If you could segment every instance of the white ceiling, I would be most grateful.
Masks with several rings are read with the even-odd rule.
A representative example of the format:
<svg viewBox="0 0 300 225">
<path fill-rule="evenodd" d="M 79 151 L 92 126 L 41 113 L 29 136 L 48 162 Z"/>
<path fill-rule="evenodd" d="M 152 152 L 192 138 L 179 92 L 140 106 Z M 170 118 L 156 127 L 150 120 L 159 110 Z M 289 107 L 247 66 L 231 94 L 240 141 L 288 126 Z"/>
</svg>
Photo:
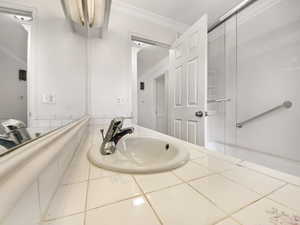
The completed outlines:
<svg viewBox="0 0 300 225">
<path fill-rule="evenodd" d="M 209 24 L 214 23 L 218 18 L 224 14 L 229 10 L 244 0 L 118 0 L 123 2 L 142 9 L 147 10 L 162 16 L 167 17 L 182 23 L 188 24 L 192 24 L 198 20 L 204 13 L 207 13 L 209 18 Z"/>
<path fill-rule="evenodd" d="M 158 63 L 164 58 L 168 56 L 170 50 L 163 48 L 157 46 L 149 45 L 145 47 L 144 47 L 139 51 L 138 56 L 137 63 L 138 71 L 138 75 L 141 76 Z"/>
</svg>

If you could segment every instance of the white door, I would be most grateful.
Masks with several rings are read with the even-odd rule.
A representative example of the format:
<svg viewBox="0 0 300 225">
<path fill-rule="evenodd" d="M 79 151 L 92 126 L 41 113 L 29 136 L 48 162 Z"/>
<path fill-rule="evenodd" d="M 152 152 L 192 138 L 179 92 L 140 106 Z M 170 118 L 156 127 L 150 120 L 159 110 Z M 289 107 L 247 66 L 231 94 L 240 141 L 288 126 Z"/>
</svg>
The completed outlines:
<svg viewBox="0 0 300 225">
<path fill-rule="evenodd" d="M 207 48 L 208 44 L 207 37 L 207 16 L 205 15 L 193 25 L 181 36 L 174 43 L 170 52 L 170 90 L 171 101 L 170 102 L 170 118 L 169 133 L 174 136 L 192 143 L 204 146 L 205 144 L 205 115 L 207 102 L 206 98 L 207 88 Z"/>
<path fill-rule="evenodd" d="M 165 75 L 162 75 L 155 79 L 155 106 L 156 126 L 156 130 L 162 133 L 168 134 L 167 133 L 167 116 L 166 97 L 166 88 Z"/>
</svg>

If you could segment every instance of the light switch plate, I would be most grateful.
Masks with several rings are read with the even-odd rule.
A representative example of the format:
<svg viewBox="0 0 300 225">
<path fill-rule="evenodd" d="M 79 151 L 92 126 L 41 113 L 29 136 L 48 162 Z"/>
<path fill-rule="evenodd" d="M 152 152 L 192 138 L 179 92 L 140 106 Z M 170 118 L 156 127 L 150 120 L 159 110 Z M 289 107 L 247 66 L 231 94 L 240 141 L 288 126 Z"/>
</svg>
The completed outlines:
<svg viewBox="0 0 300 225">
<path fill-rule="evenodd" d="M 117 104 L 125 104 L 125 98 L 121 97 L 118 97 L 116 100 Z"/>
<path fill-rule="evenodd" d="M 56 98 L 55 94 L 43 94 L 42 98 L 42 102 L 45 104 L 55 104 L 56 102 Z"/>
</svg>

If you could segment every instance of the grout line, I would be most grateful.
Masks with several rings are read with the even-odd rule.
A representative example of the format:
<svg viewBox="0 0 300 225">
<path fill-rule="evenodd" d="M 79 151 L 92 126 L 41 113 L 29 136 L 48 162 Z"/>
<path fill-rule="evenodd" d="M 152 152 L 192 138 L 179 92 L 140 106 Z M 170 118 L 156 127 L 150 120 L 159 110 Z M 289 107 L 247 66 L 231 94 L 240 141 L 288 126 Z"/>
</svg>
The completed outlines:
<svg viewBox="0 0 300 225">
<path fill-rule="evenodd" d="M 232 217 L 228 217 L 235 222 L 240 225 L 242 225 L 241 222 L 236 219 Z"/>
<path fill-rule="evenodd" d="M 39 215 L 39 221 L 42 222 L 43 220 L 44 215 L 42 214 L 46 214 L 42 212 L 41 199 L 40 184 L 40 178 L 39 176 L 36 180 L 37 186 L 38 201 Z"/>
<path fill-rule="evenodd" d="M 140 185 L 139 184 L 134 176 L 132 176 L 136 184 L 140 190 L 144 198 L 147 202 L 155 215 L 161 225 L 163 225 L 163 223 L 157 212 L 155 210 L 147 196 L 144 192 Z"/>
<path fill-rule="evenodd" d="M 296 186 L 300 188 L 300 185 L 295 184 L 281 178 L 274 176 L 271 175 L 267 173 L 265 173 L 257 169 L 243 165 L 243 162 L 248 162 L 245 160 L 241 160 L 237 162 L 230 162 L 226 160 L 222 159 L 217 156 L 212 155 L 208 153 L 206 153 L 208 156 L 213 157 L 219 160 L 225 161 L 225 162 L 233 164 L 234 166 L 241 167 L 241 168 L 250 170 L 253 172 L 266 176 L 270 178 L 275 179 L 282 182 Z M 191 159 L 189 160 L 197 164 L 205 167 L 207 168 L 209 168 L 204 165 L 196 161 L 196 160 L 200 159 L 198 157 L 195 161 L 195 159 Z M 235 168 L 232 168 L 222 171 L 222 173 L 227 171 L 237 169 Z M 274 170 L 271 168 L 265 167 L 272 170 Z M 289 175 L 291 174 L 286 174 Z M 293 176 L 295 175 L 290 175 Z M 255 162 L 254 164 L 256 164 Z M 259 165 L 258 163 L 257 165 Z M 275 169 L 274 171 L 276 171 Z"/>
<path fill-rule="evenodd" d="M 295 211 L 299 213 L 300 211 L 300 210 L 293 208 L 288 205 L 287 205 L 284 203 L 278 201 L 274 199 L 270 198 L 270 194 L 271 195 L 276 192 L 284 188 L 289 185 L 288 183 L 284 185 L 277 189 L 265 196 L 265 198 L 271 201 L 281 205 L 293 211 Z"/>
<path fill-rule="evenodd" d="M 181 181 L 180 183 L 175 184 L 161 188 L 154 190 L 146 192 L 142 192 L 146 195 L 151 194 L 157 192 L 172 188 L 183 184 L 185 183 Z"/>
<path fill-rule="evenodd" d="M 228 218 L 231 218 L 232 215 L 249 206 L 266 197 L 267 196 L 262 196 L 256 200 L 246 205 L 235 211 L 231 213 L 229 213 L 225 211 L 221 208 L 213 201 L 208 197 L 198 190 L 192 186 L 189 182 L 192 182 L 190 181 L 185 181 L 174 173 L 175 172 L 171 172 L 180 179 L 184 181 L 184 183 L 191 187 L 194 190 L 199 194 L 209 201 L 210 202 L 216 207 L 224 213 L 225 213 L 226 217 L 222 218 L 219 222 Z M 215 174 L 221 175 L 221 173 L 217 173 Z M 274 192 L 278 190 L 278 189 L 275 189 Z M 206 176 L 207 177 L 211 175 Z M 281 188 L 283 187 L 278 188 L 280 189 Z M 218 223 L 217 221 L 216 225 Z M 240 183 L 239 185 L 241 185 Z"/>
<path fill-rule="evenodd" d="M 218 172 L 214 172 L 210 170 L 209 170 L 211 173 L 198 177 L 187 180 L 185 180 L 178 175 L 173 171 L 171 171 L 173 175 L 174 175 L 184 183 L 187 183 L 199 180 L 205 178 L 216 175 L 220 174 Z M 206 167 L 203 168 L 207 169 Z"/>
<path fill-rule="evenodd" d="M 56 218 L 51 218 L 43 220 L 42 222 L 50 222 L 55 221 L 66 218 L 71 217 L 78 215 L 84 214 L 84 211 L 82 211 L 80 212 L 72 213 L 67 215 L 55 217 Z"/>
<path fill-rule="evenodd" d="M 276 179 L 285 183 L 290 184 L 296 186 L 300 188 L 300 185 L 295 184 L 281 178 L 273 176 L 267 173 L 262 172 L 256 169 L 242 165 L 242 167 L 250 170 L 263 175 L 267 176 L 271 178 Z M 273 169 L 266 167 L 267 168 L 273 170 Z M 289 175 L 291 174 L 286 174 Z M 295 175 L 290 175 L 293 176 Z M 259 165 L 258 163 L 257 165 Z M 278 172 L 280 172 L 279 170 Z"/>
<path fill-rule="evenodd" d="M 102 205 L 97 206 L 86 210 L 85 213 L 89 212 L 90 211 L 98 209 L 103 208 L 110 206 L 126 201 L 140 197 L 144 196 L 143 195 L 142 193 L 138 194 L 137 194 L 133 196 L 125 198 L 112 202 L 106 203 Z"/>
<path fill-rule="evenodd" d="M 62 217 L 58 217 L 54 219 L 46 220 L 47 221 L 55 220 L 67 217 L 84 213 L 84 224 L 86 224 L 86 215 L 88 211 L 97 209 L 105 207 L 141 196 L 147 201 L 153 212 L 157 218 L 161 225 L 164 225 L 158 214 L 155 210 L 147 196 L 149 194 L 160 191 L 165 190 L 177 186 L 181 185 L 186 184 L 191 187 L 191 188 L 210 202 L 225 214 L 226 216 L 219 221 L 220 222 L 228 218 L 233 220 L 240 224 L 236 219 L 230 216 L 253 204 L 265 198 L 282 205 L 284 204 L 275 201 L 266 197 L 286 186 L 290 183 L 289 182 L 277 178 L 261 172 L 251 168 L 245 167 L 244 165 L 240 165 L 241 162 L 234 163 L 211 155 L 213 157 L 217 159 L 222 160 L 233 165 L 252 170 L 259 174 L 262 174 L 277 180 L 284 182 L 284 184 L 278 188 L 254 201 L 229 214 L 219 207 L 218 205 L 195 188 L 189 183 L 200 179 L 214 175 L 220 175 L 225 178 L 231 181 L 248 189 L 250 188 L 244 185 L 239 183 L 223 175 L 224 172 L 232 170 L 237 168 L 232 168 L 217 172 L 211 171 L 212 173 L 205 176 L 192 179 L 186 181 L 177 175 L 173 171 L 169 171 L 180 180 L 183 182 L 177 184 L 166 187 L 156 190 L 148 192 L 144 192 L 143 190 L 137 181 L 134 175 L 126 174 L 131 176 L 138 187 L 141 193 L 140 195 L 133 196 L 129 198 L 122 199 L 115 202 L 108 203 L 98 207 L 87 209 L 87 205 L 89 184 L 91 180 L 96 180 L 110 177 L 124 175 L 121 173 L 115 175 L 102 177 L 98 178 L 94 178 L 90 179 L 91 167 L 93 165 L 89 162 L 89 167 L 88 180 L 83 181 L 78 183 L 88 182 L 87 183 L 86 199 L 85 206 L 85 210 L 82 212 L 76 213 Z M 194 159 L 190 159 L 191 162 L 201 166 L 209 170 L 209 168 L 201 164 L 194 161 L 204 156 Z M 76 184 L 77 183 L 63 184 L 66 185 Z M 255 192 L 260 195 L 262 195 L 251 189 L 250 190 Z M 74 153 L 72 159 L 69 164 L 73 161 Z M 207 152 L 203 154 L 209 155 Z M 47 208 L 46 212 L 49 210 Z M 293 184 L 294 186 L 298 186 Z M 291 210 L 295 211 L 294 209 Z"/>
<path fill-rule="evenodd" d="M 270 193 L 265 195 L 262 195 L 261 198 L 258 199 L 250 203 L 245 206 L 244 206 L 241 208 L 231 213 L 230 212 L 230 216 L 231 216 L 248 207 L 249 206 L 254 204 L 258 202 L 259 201 L 263 200 L 264 199 L 268 199 L 267 196 L 279 190 L 285 186 L 286 186 L 286 184 L 274 190 Z"/>
<path fill-rule="evenodd" d="M 234 218 L 229 216 L 230 217 L 227 217 L 224 219 L 219 220 L 212 225 L 218 225 L 218 223 L 222 222 L 228 219 L 233 221 L 239 225 L 243 225 L 241 223 Z"/>
<path fill-rule="evenodd" d="M 228 215 L 228 213 L 221 208 L 213 201 L 201 192 L 195 188 L 189 183 L 187 182 L 186 184 L 199 194 L 210 202 L 217 208 L 223 212 L 227 217 Z M 222 219 L 224 219 L 228 218 L 226 217 L 224 218 Z"/>
<path fill-rule="evenodd" d="M 88 196 L 89 192 L 90 180 L 89 180 L 91 169 L 91 165 L 89 164 L 88 178 L 86 192 L 85 204 L 84 213 L 84 222 L 83 224 L 85 225 L 86 223 L 87 212 Z"/>
<path fill-rule="evenodd" d="M 89 178 L 90 182 L 91 181 L 99 180 L 112 177 L 121 176 L 126 176 L 127 175 L 127 176 L 131 174 L 127 174 L 126 174 L 114 172 L 115 173 L 117 174 L 103 176 L 101 177 L 93 178 Z M 104 171 L 108 171 L 110 170 L 106 170 Z M 100 167 L 99 169 L 101 169 Z"/>
<path fill-rule="evenodd" d="M 49 202 L 48 208 L 45 211 L 42 221 L 50 221 L 72 216 L 85 213 L 85 211 L 83 211 L 76 213 L 71 214 L 57 217 L 56 218 L 48 219 L 45 218 L 47 213 L 54 198 L 58 191 L 61 187 L 71 185 L 84 183 L 88 183 L 88 180 L 83 181 L 74 183 L 67 184 L 63 184 L 63 179 L 71 165 L 73 161 L 76 157 L 76 154 L 80 152 L 80 151 L 84 151 L 86 143 L 87 143 L 90 133 L 89 133 L 85 136 L 86 138 L 81 140 L 78 146 L 74 152 L 73 151 L 72 156 L 61 178 L 57 188 L 50 201 Z M 88 163 L 90 169 L 90 162 L 89 164 Z M 89 149 L 91 147 L 90 145 Z M 88 187 L 88 184 L 87 185 Z M 85 215 L 84 216 L 85 218 Z"/>
<path fill-rule="evenodd" d="M 219 221 L 221 221 L 227 218 L 228 213 L 224 211 L 224 210 L 220 208 L 211 200 L 203 194 L 194 188 L 188 181 L 184 181 L 182 178 L 177 175 L 172 171 L 173 174 L 184 182 L 184 184 L 188 185 L 190 187 L 199 194 L 210 202 L 218 209 L 223 212 L 226 216 L 227 217 L 223 217 L 222 220 Z M 207 177 L 210 176 L 209 174 Z"/>
<path fill-rule="evenodd" d="M 72 154 L 67 166 L 66 166 L 65 170 L 62 174 L 57 185 L 56 189 L 49 200 L 48 204 L 44 212 L 42 213 L 41 218 L 41 222 L 45 221 L 49 221 L 46 218 L 48 212 L 52 203 L 53 203 L 54 198 L 58 192 L 59 189 L 61 188 L 64 176 L 66 175 L 67 171 L 70 167 L 71 164 L 74 159 L 75 155 L 76 152 L 82 149 L 85 144 L 86 140 L 87 142 L 88 133 L 85 137 L 87 138 L 84 138 L 84 136 L 82 136 L 79 143 L 77 147 Z M 57 166 L 59 167 L 59 162 L 57 162 Z"/>
<path fill-rule="evenodd" d="M 219 223 L 225 221 L 223 220 L 231 219 L 231 217 L 227 216 L 227 215 L 226 213 L 226 217 L 224 217 L 220 219 L 219 219 L 213 223 L 213 225 L 217 225 Z"/>
<path fill-rule="evenodd" d="M 257 194 L 262 195 L 260 196 L 265 196 L 265 197 L 270 194 L 279 189 L 287 185 L 287 183 L 285 183 L 281 185 L 278 187 L 277 187 L 273 190 L 269 192 L 264 194 L 260 193 L 248 186 L 238 182 L 231 178 L 226 176 L 222 173 L 219 174 L 219 175 L 228 180 L 234 183 L 247 189 L 248 190 L 249 190 L 256 193 Z M 225 172 L 227 172 L 226 170 Z"/>
<path fill-rule="evenodd" d="M 63 183 L 59 185 L 62 187 L 63 186 L 68 186 L 76 184 L 80 184 L 83 183 L 88 182 L 89 179 L 85 179 L 80 181 L 75 181 L 67 183 Z"/>
<path fill-rule="evenodd" d="M 194 178 L 187 180 L 181 179 L 186 183 L 196 181 L 201 179 L 206 178 L 210 176 L 218 175 L 218 173 L 214 172 L 210 173 L 209 174 Z M 178 175 L 174 173 L 174 175 L 178 177 L 179 179 L 179 176 Z"/>
</svg>

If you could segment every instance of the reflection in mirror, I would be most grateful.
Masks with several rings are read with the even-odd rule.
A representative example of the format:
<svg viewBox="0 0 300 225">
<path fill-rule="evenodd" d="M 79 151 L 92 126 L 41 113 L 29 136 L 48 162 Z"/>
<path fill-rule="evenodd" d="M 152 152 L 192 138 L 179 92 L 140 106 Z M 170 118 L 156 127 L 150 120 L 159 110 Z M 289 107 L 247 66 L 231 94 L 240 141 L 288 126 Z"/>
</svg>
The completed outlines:
<svg viewBox="0 0 300 225">
<path fill-rule="evenodd" d="M 28 116 L 27 107 L 27 67 L 28 57 L 27 59 L 28 39 L 32 18 L 30 14 L 27 16 L 8 13 L 4 12 L 0 12 L 0 24 L 1 28 L 0 43 L 0 103 L 1 107 L 0 114 L 0 154 L 4 152 L 8 149 L 14 148 L 18 145 L 30 140 L 35 135 L 28 132 L 27 128 L 27 114 Z"/>
<path fill-rule="evenodd" d="M 54 116 L 50 118 L 46 117 L 33 118 L 29 108 L 30 104 L 28 95 L 35 84 L 29 83 L 30 79 L 30 72 L 29 64 L 31 55 L 30 48 L 35 43 L 30 43 L 32 35 L 32 27 L 34 23 L 34 19 L 31 12 L 9 8 L 0 7 L 0 25 L 1 29 L 0 38 L 0 157 L 5 155 L 23 145 L 56 129 L 69 123 L 75 119 L 80 118 L 72 115 L 58 118 Z M 54 94 L 43 94 L 41 100 L 43 104 L 54 105 L 56 100 Z"/>
<path fill-rule="evenodd" d="M 137 55 L 136 59 L 137 65 L 137 83 L 138 91 L 137 89 L 138 97 L 138 125 L 158 131 L 167 134 L 168 132 L 168 116 L 167 112 L 168 106 L 168 92 L 167 85 L 168 81 L 167 78 L 168 72 L 169 50 L 168 48 L 146 43 L 141 41 L 133 41 L 133 48 L 136 49 Z"/>
</svg>

